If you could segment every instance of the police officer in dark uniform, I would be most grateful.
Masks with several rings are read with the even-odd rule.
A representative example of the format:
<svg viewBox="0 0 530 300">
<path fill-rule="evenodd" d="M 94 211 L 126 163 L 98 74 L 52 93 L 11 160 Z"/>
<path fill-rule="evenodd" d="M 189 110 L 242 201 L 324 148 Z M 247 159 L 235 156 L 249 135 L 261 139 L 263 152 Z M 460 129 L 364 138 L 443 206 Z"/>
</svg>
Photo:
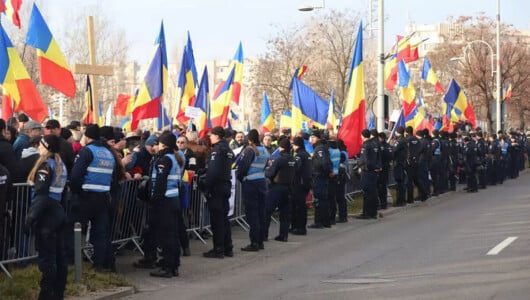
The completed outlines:
<svg viewBox="0 0 530 300">
<path fill-rule="evenodd" d="M 361 133 L 363 142 L 358 163 L 359 168 L 361 171 L 361 187 L 363 191 L 363 213 L 355 217 L 359 219 L 377 219 L 377 214 L 378 197 L 377 190 L 377 174 L 381 169 L 380 149 L 377 144 L 373 139 L 370 139 L 370 132 L 368 129 L 364 129 Z"/>
<path fill-rule="evenodd" d="M 458 160 L 460 149 L 459 151 L 459 146 L 457 140 L 456 141 L 457 136 L 456 132 L 452 132 L 449 134 L 448 153 L 448 174 L 449 190 L 456 191 L 457 175 L 457 168 L 459 165 L 459 158 Z"/>
<path fill-rule="evenodd" d="M 414 203 L 414 184 L 419 188 L 418 174 L 418 168 L 419 156 L 421 148 L 420 142 L 413 134 L 413 129 L 410 125 L 405 129 L 407 140 L 407 167 L 406 171 L 407 175 L 407 203 Z"/>
<path fill-rule="evenodd" d="M 38 259 L 38 266 L 42 274 L 39 299 L 63 299 L 67 276 L 67 264 L 63 244 L 66 216 L 61 203 L 62 195 L 67 179 L 67 169 L 60 156 L 60 138 L 52 134 L 42 137 L 39 147 L 41 155 L 29 175 L 28 179 L 33 185 L 33 199 L 26 220 L 26 229 L 34 228 L 36 247 L 39 254 Z"/>
<path fill-rule="evenodd" d="M 280 152 L 280 156 L 274 160 L 271 166 L 265 170 L 265 176 L 269 179 L 270 183 L 266 199 L 266 204 L 267 214 L 265 218 L 265 234 L 268 236 L 269 227 L 272 214 L 277 207 L 279 209 L 280 217 L 280 223 L 279 234 L 274 238 L 276 241 L 287 242 L 290 222 L 291 194 L 291 190 L 295 173 L 295 169 L 296 163 L 294 158 L 290 153 L 290 143 L 289 139 L 284 137 L 279 140 L 278 145 Z"/>
<path fill-rule="evenodd" d="M 347 215 L 347 204 L 345 196 L 345 186 L 348 179 L 347 169 L 348 159 L 349 155 L 347 151 L 347 148 L 342 139 L 337 139 L 338 150 L 339 149 L 341 153 L 340 159 L 339 172 L 337 180 L 336 193 L 336 198 L 338 209 L 338 217 L 337 223 L 343 223 L 348 222 Z"/>
<path fill-rule="evenodd" d="M 332 171 L 332 167 L 327 146 L 322 138 L 324 133 L 320 130 L 316 129 L 312 131 L 310 138 L 310 142 L 312 145 L 314 150 L 312 160 L 312 177 L 313 197 L 313 201 L 315 209 L 315 216 L 314 221 L 315 223 L 308 226 L 310 228 L 321 228 L 325 227 L 327 228 L 331 227 L 329 216 L 329 201 L 328 197 L 329 179 L 330 174 Z"/>
<path fill-rule="evenodd" d="M 474 141 L 469 137 L 467 136 L 463 138 L 464 144 L 463 150 L 464 156 L 464 166 L 466 175 L 467 183 L 467 192 L 473 193 L 478 191 L 477 181 L 476 174 L 476 168 L 479 163 L 477 154 L 478 150 L 476 145 Z"/>
<path fill-rule="evenodd" d="M 328 198 L 330 205 L 329 218 L 331 226 L 336 224 L 337 200 L 337 185 L 339 173 L 341 154 L 337 144 L 336 140 L 328 140 L 328 149 L 330 158 L 332 165 L 332 173 L 330 174 L 328 192 Z"/>
<path fill-rule="evenodd" d="M 440 175 L 440 193 L 444 193 L 448 191 L 449 187 L 448 185 L 449 175 L 449 133 L 446 131 L 440 131 L 441 153 L 441 165 L 442 171 Z"/>
<path fill-rule="evenodd" d="M 396 182 L 396 196 L 397 198 L 395 206 L 406 206 L 406 188 L 407 176 L 406 172 L 407 162 L 407 151 L 408 147 L 406 138 L 403 136 L 404 132 L 404 128 L 400 126 L 395 131 L 396 135 L 396 139 L 394 145 L 393 153 L 394 167 L 393 172 L 394 178 Z"/>
<path fill-rule="evenodd" d="M 249 234 L 250 244 L 240 249 L 243 251 L 257 251 L 260 249 L 264 249 L 263 240 L 265 229 L 261 227 L 265 222 L 265 198 L 267 190 L 264 171 L 269 161 L 269 153 L 265 147 L 260 144 L 259 139 L 259 132 L 253 128 L 247 135 L 249 145 L 243 150 L 237 169 L 237 177 L 241 184 L 242 195 L 244 203 L 246 219 L 250 226 Z"/>
<path fill-rule="evenodd" d="M 307 214 L 306 198 L 311 188 L 311 180 L 312 169 L 311 158 L 305 148 L 304 138 L 300 137 L 295 137 L 293 144 L 294 156 L 296 163 L 296 169 L 293 181 L 293 186 L 292 201 L 293 205 L 292 224 L 292 229 L 290 232 L 295 235 L 306 235 Z"/>
<path fill-rule="evenodd" d="M 442 145 L 441 138 L 438 130 L 433 130 L 433 137 L 431 145 L 432 151 L 432 158 L 430 166 L 430 172 L 432 180 L 433 190 L 433 196 L 438 196 L 441 192 L 442 188 L 442 172 L 444 172 L 442 160 L 442 154 L 445 150 Z"/>
<path fill-rule="evenodd" d="M 110 232 L 111 220 L 110 212 L 111 208 L 110 196 L 113 185 L 118 183 L 119 172 L 117 170 L 117 164 L 119 163 L 107 145 L 100 140 L 100 133 L 99 126 L 94 124 L 89 124 L 86 128 L 84 139 L 86 146 L 79 151 L 73 166 L 70 186 L 74 195 L 75 201 L 79 201 L 79 211 L 73 208 L 74 213 L 80 213 L 81 221 L 86 222 L 91 221 L 91 229 L 90 236 L 91 242 L 94 247 L 94 253 L 92 258 L 94 268 L 98 271 L 115 271 L 115 260 L 111 242 Z"/>
<path fill-rule="evenodd" d="M 178 215 L 181 214 L 179 192 L 181 177 L 185 163 L 184 155 L 179 151 L 175 151 L 176 143 L 176 138 L 174 134 L 170 132 L 164 132 L 158 139 L 158 153 L 151 163 L 150 170 L 151 175 L 148 187 L 149 200 L 151 204 L 149 213 L 157 220 L 151 224 L 151 229 L 155 232 L 156 238 L 154 241 L 146 241 L 149 245 L 149 251 L 155 251 L 158 244 L 162 249 L 162 259 L 159 264 L 161 268 L 158 270 L 150 273 L 150 276 L 170 278 L 173 276 L 178 276 L 178 268 L 180 264 L 180 248 L 178 234 Z"/>
<path fill-rule="evenodd" d="M 501 154 L 501 150 L 498 143 L 496 134 L 490 134 L 488 143 L 487 164 L 487 182 L 492 185 L 497 185 L 497 178 L 499 170 L 499 162 Z"/>
<path fill-rule="evenodd" d="M 381 167 L 382 165 L 381 171 L 378 175 L 377 190 L 378 190 L 379 208 L 382 209 L 387 209 L 387 189 L 388 181 L 390 166 L 393 156 L 393 147 L 387 143 L 387 135 L 383 132 L 378 133 L 379 148 L 380 146 Z"/>
<path fill-rule="evenodd" d="M 417 170 L 416 176 L 418 181 L 419 200 L 423 202 L 429 198 L 430 191 L 429 170 L 429 166 L 432 156 L 431 143 L 428 138 L 424 130 L 418 130 L 416 134 L 420 145 L 419 148 Z"/>
<path fill-rule="evenodd" d="M 233 248 L 230 225 L 228 217 L 229 207 L 229 200 L 231 193 L 231 167 L 235 157 L 227 142 L 224 139 L 225 131 L 222 127 L 218 126 L 212 129 L 209 136 L 212 147 L 207 163 L 207 166 L 199 181 L 200 189 L 205 192 L 208 206 L 213 234 L 213 249 L 207 252 L 203 253 L 203 257 L 214 258 L 223 258 L 226 256 L 233 257 Z"/>
<path fill-rule="evenodd" d="M 478 172 L 478 185 L 480 189 L 485 189 L 487 184 L 487 176 L 486 178 L 487 170 L 487 159 L 488 147 L 483 137 L 482 131 L 478 131 L 475 135 L 477 150 L 478 159 L 480 163 L 477 168 Z"/>
</svg>

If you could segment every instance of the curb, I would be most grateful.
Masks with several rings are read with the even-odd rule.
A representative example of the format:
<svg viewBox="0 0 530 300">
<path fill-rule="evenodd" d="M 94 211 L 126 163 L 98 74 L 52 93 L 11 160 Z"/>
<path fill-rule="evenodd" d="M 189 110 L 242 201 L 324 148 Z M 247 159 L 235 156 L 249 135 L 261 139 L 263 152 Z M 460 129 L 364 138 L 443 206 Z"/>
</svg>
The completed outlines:
<svg viewBox="0 0 530 300">
<path fill-rule="evenodd" d="M 91 299 L 91 300 L 95 299 L 100 300 L 109 300 L 118 299 L 127 296 L 133 295 L 135 292 L 135 288 L 131 286 L 126 287 L 118 287 L 111 290 L 106 290 L 97 292 L 89 293 L 88 295 L 77 297 L 70 297 L 66 299 L 73 300 L 87 300 Z"/>
</svg>

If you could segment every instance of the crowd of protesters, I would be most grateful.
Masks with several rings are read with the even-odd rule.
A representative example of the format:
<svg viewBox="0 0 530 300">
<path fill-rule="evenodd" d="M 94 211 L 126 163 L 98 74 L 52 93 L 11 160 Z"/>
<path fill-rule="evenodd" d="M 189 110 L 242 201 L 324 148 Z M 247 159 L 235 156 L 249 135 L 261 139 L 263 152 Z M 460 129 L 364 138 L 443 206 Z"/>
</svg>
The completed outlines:
<svg viewBox="0 0 530 300">
<path fill-rule="evenodd" d="M 186 127 L 176 125 L 167 130 L 154 132 L 143 130 L 125 133 L 119 128 L 74 122 L 64 127 L 56 120 L 49 120 L 43 125 L 22 114 L 7 121 L 0 119 L 0 189 L 7 190 L 0 199 L 2 210 L 10 194 L 9 183 L 30 183 L 33 187 L 33 198 L 25 222 L 26 231 L 35 233 L 39 255 L 38 264 L 42 273 L 41 292 L 43 299 L 62 298 L 65 282 L 65 266 L 73 261 L 73 222 L 90 223 L 90 241 L 94 248 L 92 259 L 94 269 L 99 272 L 116 272 L 114 250 L 111 244 L 111 226 L 121 181 L 139 180 L 138 198 L 146 201 L 149 211 L 142 237 L 144 256 L 133 265 L 138 268 L 157 269 L 151 272 L 152 276 L 171 278 L 178 275 L 180 256 L 190 256 L 189 238 L 186 232 L 186 219 L 189 215 L 189 186 L 184 185 L 183 176 L 198 175 L 198 187 L 206 198 L 211 221 L 213 248 L 202 255 L 207 258 L 222 258 L 234 256 L 230 222 L 228 215 L 233 173 L 241 185 L 246 220 L 250 227 L 248 245 L 240 247 L 242 251 L 265 251 L 272 214 L 279 212 L 279 231 L 274 240 L 288 243 L 289 234 L 306 235 L 309 229 L 323 229 L 349 221 L 344 187 L 352 174 L 347 171 L 348 155 L 344 142 L 326 130 L 317 129 L 305 130 L 292 134 L 290 129 L 261 134 L 255 128 L 246 133 L 216 126 L 200 139 L 194 125 Z M 415 132 L 410 128 L 397 127 L 392 137 L 376 130 L 362 130 L 362 150 L 355 159 L 364 199 L 362 213 L 355 218 L 369 219 L 378 218 L 378 210 L 387 209 L 388 179 L 393 176 L 396 186 L 395 206 L 404 206 L 415 201 L 424 201 L 449 191 L 455 191 L 458 183 L 465 183 L 467 192 L 476 192 L 490 185 L 502 184 L 506 178 L 516 178 L 525 165 L 527 152 L 526 135 L 521 131 L 512 130 L 507 133 L 487 134 L 479 128 L 458 129 L 453 132 L 420 130 Z M 313 223 L 308 225 L 308 202 L 314 209 Z M 0 250 L 4 249 L 2 243 L 10 236 L 1 236 Z M 6 231 L 0 227 L 0 235 Z"/>
</svg>

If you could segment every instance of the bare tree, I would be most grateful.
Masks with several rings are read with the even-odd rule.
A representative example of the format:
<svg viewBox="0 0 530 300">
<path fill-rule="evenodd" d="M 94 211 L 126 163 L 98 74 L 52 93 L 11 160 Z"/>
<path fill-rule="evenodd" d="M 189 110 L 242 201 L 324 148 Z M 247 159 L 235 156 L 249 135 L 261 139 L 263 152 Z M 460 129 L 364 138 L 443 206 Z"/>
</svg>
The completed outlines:
<svg viewBox="0 0 530 300">
<path fill-rule="evenodd" d="M 434 65 L 439 66 L 442 73 L 452 75 L 443 77 L 447 83 L 450 78 L 454 77 L 467 94 L 474 108 L 478 119 L 487 120 L 489 131 L 493 130 L 492 105 L 496 100 L 494 71 L 496 67 L 490 63 L 495 54 L 489 48 L 486 43 L 495 49 L 495 21 L 483 15 L 475 17 L 464 16 L 458 18 L 456 22 L 462 24 L 464 29 L 464 39 L 441 44 L 429 54 Z M 524 112 L 529 110 L 530 104 L 525 102 L 522 97 L 527 91 L 530 78 L 530 52 L 528 46 L 528 39 L 524 40 L 521 34 L 510 25 L 502 24 L 501 31 L 502 36 L 501 43 L 501 75 L 502 81 L 500 89 L 510 82 L 513 86 L 513 96 L 509 106 L 522 114 L 517 116 L 519 125 L 510 120 L 510 125 L 523 126 L 525 122 L 524 117 Z M 459 63 L 449 63 L 460 57 Z M 466 56 L 462 57 L 465 51 Z"/>
</svg>

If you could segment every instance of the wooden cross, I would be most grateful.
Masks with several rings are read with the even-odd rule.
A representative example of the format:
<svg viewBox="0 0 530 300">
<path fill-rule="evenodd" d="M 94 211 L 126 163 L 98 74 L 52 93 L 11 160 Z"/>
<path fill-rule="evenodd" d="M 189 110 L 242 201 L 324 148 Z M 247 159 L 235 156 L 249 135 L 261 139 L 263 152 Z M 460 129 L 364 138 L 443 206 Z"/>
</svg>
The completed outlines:
<svg viewBox="0 0 530 300">
<path fill-rule="evenodd" d="M 99 104 L 97 84 L 96 79 L 96 75 L 109 76 L 113 76 L 113 67 L 104 65 L 96 65 L 96 47 L 94 31 L 94 20 L 93 16 L 88 16 L 87 21 L 88 38 L 89 54 L 89 64 L 74 64 L 73 69 L 74 73 L 79 74 L 88 74 L 90 77 L 92 92 L 92 107 L 95 124 L 99 124 Z"/>
</svg>

